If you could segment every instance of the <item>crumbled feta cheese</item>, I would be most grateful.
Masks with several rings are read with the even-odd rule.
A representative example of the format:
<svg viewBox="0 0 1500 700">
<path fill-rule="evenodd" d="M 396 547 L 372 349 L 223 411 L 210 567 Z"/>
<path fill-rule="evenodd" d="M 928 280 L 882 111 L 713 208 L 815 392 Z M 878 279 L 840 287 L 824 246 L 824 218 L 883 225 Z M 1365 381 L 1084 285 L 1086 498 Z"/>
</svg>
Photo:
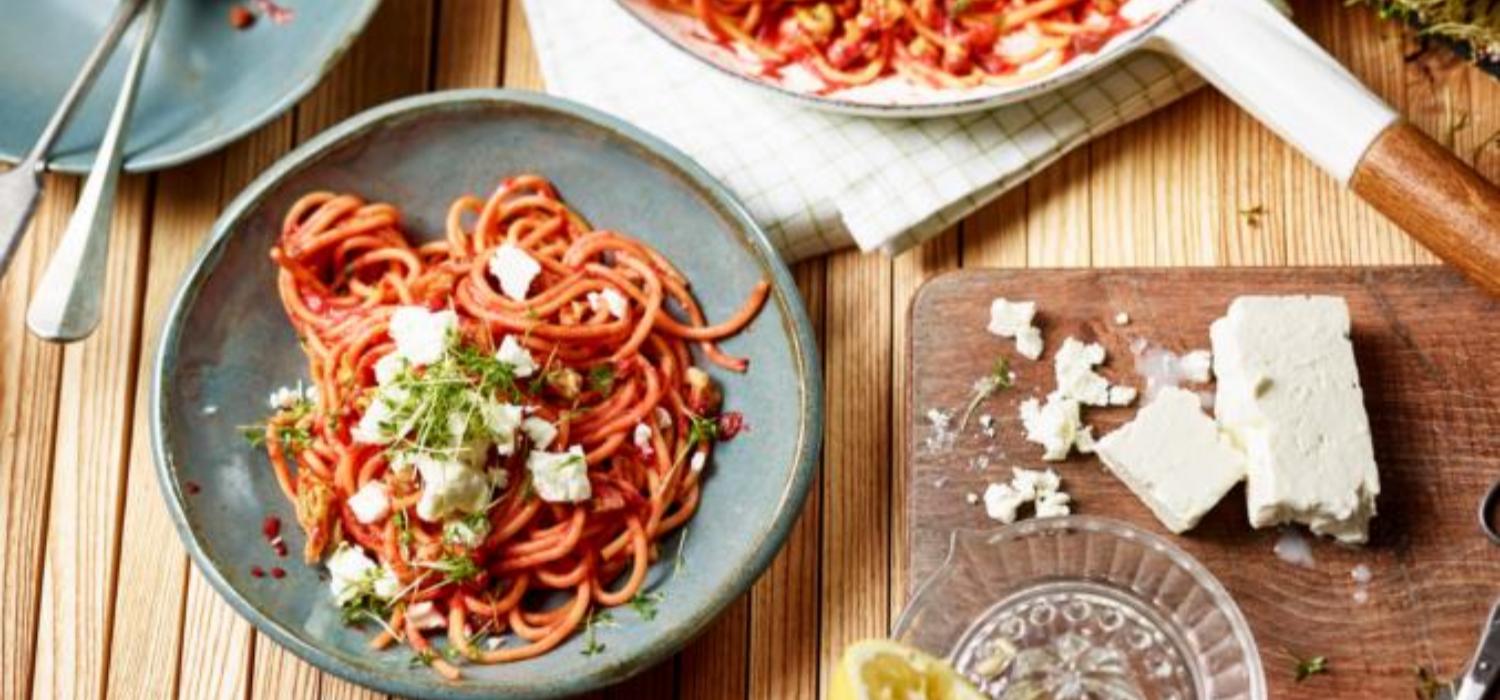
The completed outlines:
<svg viewBox="0 0 1500 700">
<path fill-rule="evenodd" d="M 378 390 L 358 422 L 351 431 L 351 436 L 356 443 L 380 445 L 388 444 L 406 433 L 410 426 L 394 424 L 398 412 L 396 407 L 408 399 L 409 395 L 405 390 L 398 387 L 384 387 Z"/>
<path fill-rule="evenodd" d="M 1211 324 L 1214 370 L 1218 380 L 1215 404 L 1219 424 L 1247 454 L 1247 497 L 1250 522 L 1257 527 L 1289 522 L 1306 523 L 1315 534 L 1329 535 L 1349 544 L 1366 542 L 1369 521 L 1375 514 L 1380 484 L 1360 380 L 1351 341 L 1349 310 L 1342 298 L 1329 296 L 1239 297 L 1231 303 L 1227 315 Z"/>
<path fill-rule="evenodd" d="M 478 469 L 461 459 L 418 454 L 412 460 L 422 479 L 422 493 L 416 508 L 417 516 L 429 522 L 437 522 L 454 512 L 471 513 L 482 511 L 489 502 L 491 487 L 490 479 Z"/>
<path fill-rule="evenodd" d="M 1076 436 L 1073 444 L 1080 454 L 1092 454 L 1097 450 L 1096 441 L 1092 432 L 1092 426 L 1085 425 L 1081 427 Z"/>
<path fill-rule="evenodd" d="M 1123 385 L 1115 385 L 1108 388 L 1108 403 L 1112 406 L 1127 406 L 1134 402 L 1137 397 L 1138 393 L 1136 389 L 1132 387 Z"/>
<path fill-rule="evenodd" d="M 663 432 L 669 430 L 673 425 L 673 421 L 670 411 L 658 405 L 655 409 L 653 414 L 656 422 L 656 426 L 658 430 Z"/>
<path fill-rule="evenodd" d="M 406 370 L 409 364 L 401 355 L 395 352 L 391 352 L 379 358 L 373 366 L 373 371 L 377 384 L 381 386 L 389 385 L 399 377 L 402 372 Z"/>
<path fill-rule="evenodd" d="M 1013 476 L 1011 484 L 1014 489 L 1030 498 L 1035 498 L 1043 494 L 1054 493 L 1060 488 L 1061 482 L 1060 476 L 1053 469 L 1041 470 L 1036 470 L 1021 468 L 1013 468 Z"/>
<path fill-rule="evenodd" d="M 1039 329 L 1031 327 L 1020 331 L 1015 338 L 1018 353 L 1031 360 L 1038 360 L 1044 350 L 1044 343 Z"/>
<path fill-rule="evenodd" d="M 515 449 L 515 436 L 517 429 L 524 429 L 525 420 L 523 407 L 493 400 L 480 406 L 480 417 L 489 436 L 493 441 L 496 453 L 503 457 L 512 455 Z M 467 423 L 467 416 L 459 415 L 459 419 Z"/>
<path fill-rule="evenodd" d="M 1188 381 L 1195 383 L 1208 383 L 1211 379 L 1212 352 L 1200 349 L 1192 351 L 1182 356 L 1179 361 L 1185 377 Z"/>
<path fill-rule="evenodd" d="M 451 310 L 433 312 L 422 306 L 403 306 L 396 309 L 389 321 L 389 334 L 396 345 L 395 354 L 417 366 L 430 364 L 438 361 L 456 339 L 458 321 L 456 313 Z"/>
<path fill-rule="evenodd" d="M 986 488 L 983 498 L 987 515 L 991 518 L 1006 524 L 1014 523 L 1018 517 L 1018 512 L 1021 506 L 1032 500 L 1031 496 L 1018 491 L 1009 484 L 1001 483 L 991 483 Z"/>
<path fill-rule="evenodd" d="M 954 445 L 957 436 L 951 429 L 952 413 L 935 408 L 931 408 L 926 412 L 926 417 L 932 428 L 932 434 L 925 439 L 925 444 L 929 451 L 937 452 L 950 448 Z"/>
<path fill-rule="evenodd" d="M 472 549 L 482 544 L 490 529 L 490 522 L 479 515 L 472 518 L 456 518 L 447 520 L 443 525 L 442 531 L 444 540 L 449 543 L 456 544 Z M 494 470 L 504 474 L 503 470 Z"/>
<path fill-rule="evenodd" d="M 1033 324 L 1037 304 L 1032 301 L 1012 302 L 1004 298 L 996 298 L 990 304 L 990 319 L 986 330 L 995 335 L 1016 340 L 1018 352 L 1029 359 L 1036 360 L 1042 352 L 1042 339 L 1039 331 Z"/>
<path fill-rule="evenodd" d="M 1032 301 L 1012 302 L 1004 298 L 996 298 L 991 302 L 990 311 L 990 319 L 987 329 L 990 333 L 1001 337 L 1012 338 L 1023 330 L 1032 326 L 1037 304 Z"/>
<path fill-rule="evenodd" d="M 1035 398 L 1030 398 L 1020 403 L 1020 416 L 1026 432 L 1026 439 L 1044 447 L 1043 459 L 1047 461 L 1060 461 L 1066 458 L 1074 444 L 1080 428 L 1080 409 L 1077 400 L 1062 398 L 1055 393 L 1048 397 L 1046 403 L 1042 404 Z"/>
<path fill-rule="evenodd" d="M 1125 311 L 1119 311 L 1114 317 L 1114 321 L 1116 325 L 1123 326 L 1128 325 L 1131 320 L 1130 316 Z"/>
<path fill-rule="evenodd" d="M 503 492 L 509 484 L 509 474 L 506 469 L 498 467 L 490 467 L 486 472 L 493 490 Z"/>
<path fill-rule="evenodd" d="M 976 493 L 972 492 L 968 492 L 965 496 L 965 499 L 968 504 L 973 505 L 977 504 L 980 500 L 980 496 Z"/>
<path fill-rule="evenodd" d="M 503 642 L 503 638 L 496 636 L 491 636 L 485 639 L 484 645 L 486 649 L 492 651 L 500 648 Z"/>
<path fill-rule="evenodd" d="M 523 346 L 517 340 L 514 336 L 507 335 L 501 342 L 495 357 L 500 363 L 510 365 L 514 377 L 519 378 L 530 377 L 537 369 L 537 365 L 531 353 Z"/>
<path fill-rule="evenodd" d="M 350 497 L 347 502 L 357 521 L 366 524 L 375 523 L 385 518 L 390 513 L 390 502 L 385 486 L 377 481 L 370 481 L 363 486 Z"/>
<path fill-rule="evenodd" d="M 1052 492 L 1039 495 L 1034 504 L 1035 517 L 1040 518 L 1060 517 L 1071 514 L 1070 504 L 1071 500 L 1069 494 L 1061 492 Z"/>
<path fill-rule="evenodd" d="M 492 256 L 488 266 L 490 273 L 499 281 L 502 293 L 514 301 L 524 301 L 534 280 L 541 273 L 541 265 L 520 247 L 507 243 L 500 246 Z"/>
<path fill-rule="evenodd" d="M 649 426 L 643 423 L 638 423 L 634 429 L 633 434 L 633 442 L 637 449 L 641 451 L 643 455 L 650 456 L 653 450 L 652 445 L 652 432 Z"/>
<path fill-rule="evenodd" d="M 303 393 L 300 384 L 296 387 L 283 386 L 276 389 L 270 393 L 268 400 L 269 407 L 274 410 L 282 410 L 289 409 L 296 405 L 303 397 Z"/>
<path fill-rule="evenodd" d="M 690 460 L 690 469 L 693 474 L 701 473 L 706 464 L 707 453 L 702 451 L 695 451 Z"/>
<path fill-rule="evenodd" d="M 330 574 L 330 588 L 338 605 L 343 605 L 364 593 L 369 593 L 381 599 L 390 599 L 400 590 L 400 583 L 389 569 L 378 565 L 357 546 L 352 546 L 347 542 L 341 542 L 327 560 L 326 565 Z"/>
<path fill-rule="evenodd" d="M 996 423 L 992 414 L 982 414 L 979 419 L 979 423 L 982 434 L 989 438 L 994 438 L 996 435 Z"/>
<path fill-rule="evenodd" d="M 1092 368 L 1104 362 L 1105 350 L 1097 343 L 1083 343 L 1069 336 L 1054 355 L 1054 373 L 1056 381 L 1056 390 L 1064 398 L 1075 399 L 1084 404 L 1098 406 L 1107 405 L 1109 384 L 1105 378 L 1094 372 Z"/>
<path fill-rule="evenodd" d="M 586 297 L 589 307 L 596 312 L 606 312 L 618 319 L 626 319 L 628 306 L 626 298 L 614 288 L 607 287 L 601 292 L 590 292 Z"/>
<path fill-rule="evenodd" d="M 1098 444 L 1098 454 L 1108 469 L 1144 503 L 1169 530 L 1177 534 L 1190 529 L 1245 475 L 1244 455 L 1221 436 L 1217 424 L 1201 410 L 1198 398 L 1193 392 L 1170 386 L 1159 392 L 1155 400 L 1145 405 L 1131 422 L 1105 436 Z"/>
<path fill-rule="evenodd" d="M 558 434 L 558 430 L 555 425 L 543 419 L 535 417 L 527 417 L 521 423 L 521 427 L 534 449 L 545 449 L 550 446 Z"/>
<path fill-rule="evenodd" d="M 437 611 L 435 604 L 431 601 L 423 601 L 408 606 L 405 614 L 407 619 L 419 630 L 424 630 L 441 628 L 446 626 L 446 618 Z"/>
<path fill-rule="evenodd" d="M 557 453 L 534 450 L 527 457 L 527 468 L 531 472 L 533 485 L 542 500 L 550 502 L 581 502 L 590 498 L 591 492 L 584 450 L 576 444 L 566 452 Z"/>
</svg>

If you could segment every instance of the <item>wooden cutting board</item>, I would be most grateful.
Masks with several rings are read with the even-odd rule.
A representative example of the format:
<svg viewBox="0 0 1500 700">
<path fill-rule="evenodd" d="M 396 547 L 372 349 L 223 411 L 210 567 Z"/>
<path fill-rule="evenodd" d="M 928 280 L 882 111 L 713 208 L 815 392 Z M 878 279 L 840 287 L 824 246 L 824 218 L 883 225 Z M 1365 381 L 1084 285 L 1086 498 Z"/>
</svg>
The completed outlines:
<svg viewBox="0 0 1500 700">
<path fill-rule="evenodd" d="M 1102 372 L 1114 382 L 1142 386 L 1129 347 L 1137 337 L 1178 352 L 1209 347 L 1208 328 L 1235 296 L 1250 294 L 1333 294 L 1347 298 L 1352 315 L 1353 338 L 1383 486 L 1369 546 L 1357 549 L 1314 540 L 1311 568 L 1286 563 L 1273 554 L 1279 531 L 1250 529 L 1241 485 L 1188 534 L 1172 537 L 1134 496 L 1093 457 L 1074 455 L 1056 467 L 1079 512 L 1122 519 L 1167 536 L 1204 563 L 1230 591 L 1253 627 L 1274 698 L 1414 698 L 1418 663 L 1453 678 L 1467 665 L 1484 616 L 1500 593 L 1500 549 L 1481 535 L 1476 516 L 1482 492 L 1500 476 L 1500 305 L 1445 268 L 1415 268 L 1057 271 L 966 270 L 934 279 L 918 291 L 912 309 L 908 418 L 911 422 L 906 500 L 910 562 L 907 595 L 939 566 L 954 528 L 999 527 L 965 496 L 981 493 L 988 482 L 1009 479 L 1011 466 L 1041 468 L 1040 447 L 1026 442 L 1016 410 L 1021 400 L 1053 389 L 1052 351 L 1068 336 L 1103 343 L 1109 354 Z M 948 450 L 925 445 L 933 431 L 924 414 L 932 407 L 961 413 L 974 383 L 1002 353 L 1011 358 L 1017 382 L 979 409 L 997 418 L 997 435 L 986 439 L 973 424 Z M 989 301 L 997 296 L 1035 300 L 1048 351 L 1036 363 L 1019 357 L 1012 342 L 986 333 Z M 1131 419 L 1132 408 L 1085 408 L 1085 419 L 1100 436 Z M 1295 683 L 1290 653 L 1327 656 L 1331 672 Z M 1373 574 L 1361 603 L 1351 571 L 1363 563 Z M 1123 310 L 1132 320 L 1122 327 L 1112 319 Z M 988 468 L 975 468 L 979 457 L 988 457 Z"/>
</svg>

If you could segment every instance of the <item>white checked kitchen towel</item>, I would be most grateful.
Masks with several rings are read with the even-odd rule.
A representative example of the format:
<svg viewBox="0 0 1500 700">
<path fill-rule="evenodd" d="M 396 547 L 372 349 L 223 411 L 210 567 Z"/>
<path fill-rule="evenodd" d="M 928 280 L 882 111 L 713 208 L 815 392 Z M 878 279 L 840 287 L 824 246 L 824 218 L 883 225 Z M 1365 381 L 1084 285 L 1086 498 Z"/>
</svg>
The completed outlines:
<svg viewBox="0 0 1500 700">
<path fill-rule="evenodd" d="M 525 0 L 526 12 L 548 91 L 618 115 L 684 150 L 737 194 L 789 261 L 856 244 L 862 249 L 896 253 L 930 238 L 1091 138 L 1151 112 L 1201 85 L 1188 68 L 1153 54 L 1138 53 L 1068 87 L 1016 105 L 958 117 L 905 120 L 868 119 L 810 110 L 743 84 L 675 50 L 610 0 Z"/>
</svg>

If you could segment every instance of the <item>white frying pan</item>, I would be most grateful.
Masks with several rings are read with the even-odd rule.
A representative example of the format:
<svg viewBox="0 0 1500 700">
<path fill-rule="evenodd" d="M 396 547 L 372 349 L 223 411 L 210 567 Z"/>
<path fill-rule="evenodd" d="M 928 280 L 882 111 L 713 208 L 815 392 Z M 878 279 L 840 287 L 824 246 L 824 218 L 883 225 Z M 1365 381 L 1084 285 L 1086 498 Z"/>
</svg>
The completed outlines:
<svg viewBox="0 0 1500 700">
<path fill-rule="evenodd" d="M 1138 48 L 1158 51 L 1181 59 L 1345 185 L 1349 187 L 1443 259 L 1458 268 L 1490 293 L 1500 295 L 1500 191 L 1439 145 L 1400 118 L 1266 0 L 1130 0 L 1123 11 L 1143 18 L 1140 25 L 1114 38 L 1096 54 L 1081 55 L 1036 82 L 958 90 L 921 87 L 895 75 L 861 87 L 819 95 L 820 83 L 794 66 L 769 74 L 754 61 L 711 39 L 693 18 L 661 9 L 648 0 L 618 0 L 629 12 L 681 49 L 726 72 L 818 108 L 878 117 L 921 117 L 982 110 L 1024 100 L 1067 84 Z"/>
</svg>

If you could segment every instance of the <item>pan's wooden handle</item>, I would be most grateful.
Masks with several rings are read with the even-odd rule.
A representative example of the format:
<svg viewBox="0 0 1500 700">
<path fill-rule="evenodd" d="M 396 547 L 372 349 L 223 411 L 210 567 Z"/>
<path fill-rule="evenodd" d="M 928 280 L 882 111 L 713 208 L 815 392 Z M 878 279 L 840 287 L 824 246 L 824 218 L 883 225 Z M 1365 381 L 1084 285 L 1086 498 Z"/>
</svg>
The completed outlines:
<svg viewBox="0 0 1500 700">
<path fill-rule="evenodd" d="M 1353 190 L 1443 260 L 1456 267 L 1491 294 L 1500 296 L 1500 190 L 1439 144 L 1408 123 L 1399 121 L 1382 131 L 1359 162 L 1349 183 Z"/>
</svg>

